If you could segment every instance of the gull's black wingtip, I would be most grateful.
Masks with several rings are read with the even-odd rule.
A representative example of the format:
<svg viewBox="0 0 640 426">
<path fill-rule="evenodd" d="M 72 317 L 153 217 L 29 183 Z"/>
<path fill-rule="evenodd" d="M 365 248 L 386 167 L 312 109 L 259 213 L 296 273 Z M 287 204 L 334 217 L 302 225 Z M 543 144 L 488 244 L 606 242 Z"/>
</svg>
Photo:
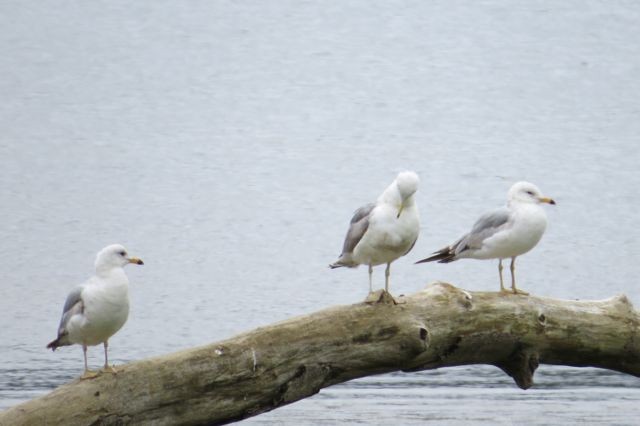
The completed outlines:
<svg viewBox="0 0 640 426">
<path fill-rule="evenodd" d="M 451 247 L 447 247 L 435 252 L 434 252 L 432 256 L 425 258 L 414 263 L 417 264 L 438 261 L 436 262 L 443 263 L 447 263 L 451 262 L 455 260 L 455 254 Z"/>
</svg>

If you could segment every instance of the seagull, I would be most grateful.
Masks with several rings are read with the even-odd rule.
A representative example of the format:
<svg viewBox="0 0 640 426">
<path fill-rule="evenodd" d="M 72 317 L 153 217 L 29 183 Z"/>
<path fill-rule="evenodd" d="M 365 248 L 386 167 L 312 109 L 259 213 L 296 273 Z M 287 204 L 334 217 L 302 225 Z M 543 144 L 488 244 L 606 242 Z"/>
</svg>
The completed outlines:
<svg viewBox="0 0 640 426">
<path fill-rule="evenodd" d="M 337 261 L 328 266 L 333 269 L 340 267 L 356 267 L 360 265 L 368 265 L 369 279 L 369 291 L 372 292 L 372 276 L 373 266 L 386 264 L 385 275 L 385 291 L 389 291 L 390 264 L 395 260 L 407 254 L 414 246 L 419 234 L 420 228 L 418 209 L 414 199 L 419 183 L 419 176 L 410 170 L 398 174 L 396 178 L 378 198 L 376 202 L 368 204 L 355 211 L 345 238 L 342 251 Z"/>
<path fill-rule="evenodd" d="M 511 291 L 515 294 L 529 294 L 516 288 L 515 273 L 515 261 L 516 257 L 528 252 L 539 242 L 547 226 L 547 215 L 540 203 L 556 204 L 554 200 L 544 196 L 536 185 L 528 182 L 517 182 L 509 189 L 507 205 L 484 214 L 476 222 L 470 232 L 452 244 L 437 251 L 431 256 L 415 263 L 433 262 L 448 263 L 464 258 L 481 259 L 499 259 L 498 267 L 499 271 L 501 292 L 509 292 L 504 286 L 502 272 L 503 268 L 502 263 L 503 259 L 511 258 L 510 270 L 511 274 Z"/>
<path fill-rule="evenodd" d="M 83 379 L 97 376 L 98 373 L 88 369 L 87 358 L 87 347 L 102 343 L 104 347 L 104 354 L 105 358 L 104 371 L 117 372 L 108 363 L 108 339 L 118 331 L 126 321 L 129 313 L 128 280 L 122 267 L 130 263 L 143 265 L 143 261 L 135 257 L 129 257 L 125 248 L 117 243 L 106 247 L 97 254 L 95 264 L 96 274 L 70 292 L 65 303 L 56 339 L 46 346 L 54 351 L 59 347 L 75 344 L 82 345 L 84 357 L 84 370 Z"/>
</svg>

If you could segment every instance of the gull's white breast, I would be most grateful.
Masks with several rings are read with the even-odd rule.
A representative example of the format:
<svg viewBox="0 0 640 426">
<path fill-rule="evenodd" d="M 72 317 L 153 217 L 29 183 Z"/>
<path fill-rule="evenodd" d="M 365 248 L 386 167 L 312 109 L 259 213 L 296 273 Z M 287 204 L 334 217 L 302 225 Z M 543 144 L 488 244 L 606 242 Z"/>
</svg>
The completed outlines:
<svg viewBox="0 0 640 426">
<path fill-rule="evenodd" d="M 119 269 L 112 272 L 108 277 L 92 280 L 85 288 L 82 293 L 82 298 L 84 306 L 84 312 L 75 316 L 71 319 L 67 328 L 69 332 L 69 339 L 74 343 L 93 345 L 99 344 L 107 340 L 119 330 L 125 323 L 128 317 L 129 309 L 128 280 L 123 270 Z"/>
<path fill-rule="evenodd" d="M 381 203 L 372 210 L 369 227 L 359 243 L 354 249 L 353 258 L 358 263 L 376 265 L 391 262 L 404 255 L 411 247 L 418 235 L 420 226 L 418 212 L 415 203 L 407 206 L 397 218 L 398 210 L 392 204 Z"/>
<path fill-rule="evenodd" d="M 488 257 L 497 258 L 507 258 L 521 255 L 531 250 L 540 240 L 546 229 L 547 223 L 547 218 L 546 213 L 542 207 L 536 204 L 522 203 L 517 203 L 512 207 L 513 211 L 512 224 L 504 230 L 497 233 L 491 237 L 484 241 L 482 252 Z"/>
</svg>

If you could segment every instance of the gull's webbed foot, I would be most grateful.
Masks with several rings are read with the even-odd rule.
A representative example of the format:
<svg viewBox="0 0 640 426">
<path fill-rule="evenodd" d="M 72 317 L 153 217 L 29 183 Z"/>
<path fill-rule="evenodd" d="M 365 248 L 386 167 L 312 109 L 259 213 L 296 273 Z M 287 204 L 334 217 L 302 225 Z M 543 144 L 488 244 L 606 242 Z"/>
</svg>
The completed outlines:
<svg viewBox="0 0 640 426">
<path fill-rule="evenodd" d="M 118 373 L 117 369 L 114 366 L 106 365 L 99 371 L 107 373 L 116 374 Z"/>
<path fill-rule="evenodd" d="M 96 377 L 100 375 L 100 372 L 87 369 L 86 369 L 80 378 L 82 380 L 91 379 Z"/>
</svg>

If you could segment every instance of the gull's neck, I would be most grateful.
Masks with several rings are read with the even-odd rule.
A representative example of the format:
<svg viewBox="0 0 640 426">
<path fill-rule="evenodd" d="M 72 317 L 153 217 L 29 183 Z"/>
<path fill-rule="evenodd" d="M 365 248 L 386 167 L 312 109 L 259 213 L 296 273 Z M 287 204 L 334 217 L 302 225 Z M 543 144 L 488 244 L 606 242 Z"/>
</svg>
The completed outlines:
<svg viewBox="0 0 640 426">
<path fill-rule="evenodd" d="M 531 202 L 514 199 L 515 200 L 511 200 L 507 203 L 507 207 L 511 210 L 516 211 L 542 212 L 545 215 L 545 209 L 538 203 Z"/>
<path fill-rule="evenodd" d="M 96 276 L 103 278 L 123 278 L 126 283 L 128 281 L 125 274 L 124 269 L 120 266 L 96 266 Z M 119 279 L 115 281 L 120 281 Z"/>
<path fill-rule="evenodd" d="M 396 182 L 393 182 L 390 186 L 386 188 L 384 192 L 379 196 L 377 201 L 380 203 L 396 204 L 400 204 L 402 201 L 399 190 L 398 190 Z"/>
</svg>

